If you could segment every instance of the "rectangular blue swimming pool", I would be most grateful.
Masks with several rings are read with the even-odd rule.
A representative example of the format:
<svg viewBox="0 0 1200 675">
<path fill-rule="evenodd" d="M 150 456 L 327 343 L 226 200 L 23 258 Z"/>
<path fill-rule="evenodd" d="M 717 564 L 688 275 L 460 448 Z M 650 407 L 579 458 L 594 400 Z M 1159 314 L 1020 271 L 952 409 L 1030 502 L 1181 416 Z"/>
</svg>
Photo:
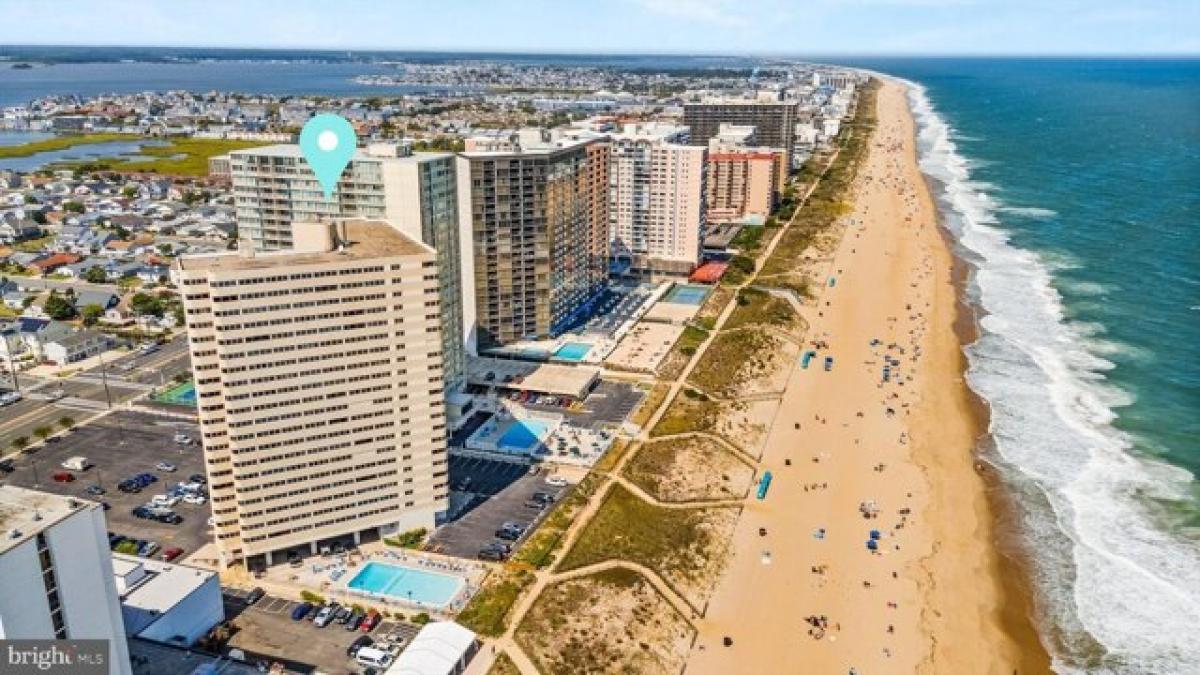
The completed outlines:
<svg viewBox="0 0 1200 675">
<path fill-rule="evenodd" d="M 586 343 L 570 342 L 563 345 L 556 350 L 554 354 L 556 358 L 568 361 L 580 361 L 587 355 L 591 348 L 591 345 Z"/>
<path fill-rule="evenodd" d="M 448 604 L 465 584 L 465 580 L 459 577 L 409 567 L 373 562 L 369 562 L 348 583 L 349 588 L 379 595 L 384 595 L 433 607 L 442 607 Z"/>
<path fill-rule="evenodd" d="M 701 285 L 683 284 L 675 284 L 666 295 L 663 300 L 664 302 L 678 304 L 702 305 L 710 291 L 710 287 Z"/>
<path fill-rule="evenodd" d="M 537 444 L 545 434 L 548 428 L 548 423 L 533 419 L 515 421 L 504 433 L 499 440 L 498 444 L 500 449 L 511 449 L 525 451 L 529 450 Z"/>
</svg>

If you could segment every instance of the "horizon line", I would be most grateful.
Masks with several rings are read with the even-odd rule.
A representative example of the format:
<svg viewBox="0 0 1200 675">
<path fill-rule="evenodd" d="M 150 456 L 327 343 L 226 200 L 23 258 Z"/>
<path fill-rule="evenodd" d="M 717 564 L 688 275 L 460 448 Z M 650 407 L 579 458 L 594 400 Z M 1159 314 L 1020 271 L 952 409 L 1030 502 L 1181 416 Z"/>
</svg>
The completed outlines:
<svg viewBox="0 0 1200 675">
<path fill-rule="evenodd" d="M 436 54 L 445 53 L 471 55 L 501 54 L 506 55 L 572 56 L 658 56 L 752 58 L 1010 58 L 1045 59 L 1098 58 L 1145 59 L 1177 58 L 1182 59 L 1200 59 L 1200 52 L 989 52 L 866 52 L 858 51 L 811 53 L 771 51 L 752 52 L 682 51 L 608 51 L 602 50 L 588 51 L 564 49 L 523 49 L 508 47 L 464 48 L 455 47 L 437 48 L 429 47 L 413 48 L 391 47 L 304 47 L 284 45 L 262 46 L 172 44 L 58 43 L 0 43 L 0 50 L 26 47 L 43 48 L 160 49 L 221 50 L 235 50 L 251 52 L 265 52 L 275 50 L 340 53 L 344 52 Z"/>
</svg>

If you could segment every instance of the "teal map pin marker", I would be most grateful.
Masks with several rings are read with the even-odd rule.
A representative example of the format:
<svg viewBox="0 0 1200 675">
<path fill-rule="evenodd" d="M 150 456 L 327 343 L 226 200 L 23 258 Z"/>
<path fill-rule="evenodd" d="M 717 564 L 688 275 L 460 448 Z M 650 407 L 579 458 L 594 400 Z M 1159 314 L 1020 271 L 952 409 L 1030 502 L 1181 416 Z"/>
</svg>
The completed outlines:
<svg viewBox="0 0 1200 675">
<path fill-rule="evenodd" d="M 314 116 L 304 125 L 299 138 L 299 144 L 303 154 L 322 186 L 326 200 L 330 199 L 341 175 L 356 151 L 357 137 L 351 124 L 341 116 L 326 113 Z"/>
</svg>

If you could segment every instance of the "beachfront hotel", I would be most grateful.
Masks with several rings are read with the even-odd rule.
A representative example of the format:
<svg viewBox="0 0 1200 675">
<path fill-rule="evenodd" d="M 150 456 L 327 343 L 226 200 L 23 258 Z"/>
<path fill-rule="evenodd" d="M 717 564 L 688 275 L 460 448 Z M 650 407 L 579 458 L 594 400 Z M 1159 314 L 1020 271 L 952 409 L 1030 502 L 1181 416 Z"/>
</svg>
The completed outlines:
<svg viewBox="0 0 1200 675">
<path fill-rule="evenodd" d="M 621 133 L 610 135 L 609 198 L 609 234 L 612 256 L 638 274 L 687 274 L 698 264 L 706 225 L 706 148 L 688 145 L 690 135 L 687 127 L 660 123 L 626 124 Z"/>
<path fill-rule="evenodd" d="M 109 672 L 116 675 L 128 675 L 131 670 L 125 627 L 108 545 L 104 512 L 98 503 L 0 484 L 0 576 L 3 580 L 3 591 L 0 595 L 0 640 L 75 640 L 90 639 L 107 641 Z"/>
<path fill-rule="evenodd" d="M 230 152 L 228 159 L 238 224 L 238 238 L 250 241 L 257 251 L 286 249 L 292 245 L 292 222 L 353 218 L 386 219 L 408 234 L 437 250 L 444 345 L 444 369 L 448 390 L 460 390 L 465 372 L 463 282 L 458 222 L 454 155 L 447 153 L 411 153 L 405 144 L 379 143 L 358 149 L 339 180 L 332 199 L 327 199 L 297 144 L 280 144 Z"/>
<path fill-rule="evenodd" d="M 435 250 L 388 221 L 356 219 L 295 223 L 289 250 L 262 253 L 247 245 L 234 252 L 178 258 L 171 273 L 182 292 L 215 525 L 216 543 L 224 565 L 239 560 L 273 562 L 281 551 L 305 548 L 317 553 L 319 544 L 338 538 L 358 540 L 364 532 L 383 535 L 434 525 L 435 515 L 447 508 L 447 458 L 438 261 Z"/>
<path fill-rule="evenodd" d="M 798 105 L 793 101 L 737 99 L 697 103 L 685 103 L 683 123 L 691 129 L 691 144 L 707 146 L 711 139 L 719 135 L 722 124 L 754 127 L 757 145 L 783 149 L 785 166 L 792 167 L 791 156 L 794 140 L 794 130 L 797 119 Z"/>
<path fill-rule="evenodd" d="M 606 285 L 608 258 L 608 177 L 609 147 L 604 137 L 577 139 L 555 137 L 547 130 L 524 129 L 517 132 L 467 139 L 465 151 L 457 158 L 460 230 L 464 240 L 461 250 L 472 252 L 463 258 L 464 276 L 474 281 L 463 285 L 467 326 L 475 325 L 477 332 L 466 340 L 484 347 L 555 336 L 571 326 Z"/>
</svg>

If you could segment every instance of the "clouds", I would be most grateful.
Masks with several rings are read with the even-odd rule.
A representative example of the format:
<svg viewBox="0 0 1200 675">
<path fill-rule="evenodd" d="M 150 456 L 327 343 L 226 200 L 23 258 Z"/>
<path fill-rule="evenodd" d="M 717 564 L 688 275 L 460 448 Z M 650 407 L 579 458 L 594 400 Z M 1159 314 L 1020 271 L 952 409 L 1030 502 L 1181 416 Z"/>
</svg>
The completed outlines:
<svg viewBox="0 0 1200 675">
<path fill-rule="evenodd" d="M 432 3 L 427 0 L 170 0 L 54 0 L 54 26 L 47 28 L 45 3 L 32 0 L 0 0 L 0 44 L 80 44 L 428 50 L 592 52 L 759 53 L 820 55 L 857 54 L 983 54 L 1196 53 L 1200 48 L 1200 0 L 749 0 L 444 0 Z"/>
</svg>

